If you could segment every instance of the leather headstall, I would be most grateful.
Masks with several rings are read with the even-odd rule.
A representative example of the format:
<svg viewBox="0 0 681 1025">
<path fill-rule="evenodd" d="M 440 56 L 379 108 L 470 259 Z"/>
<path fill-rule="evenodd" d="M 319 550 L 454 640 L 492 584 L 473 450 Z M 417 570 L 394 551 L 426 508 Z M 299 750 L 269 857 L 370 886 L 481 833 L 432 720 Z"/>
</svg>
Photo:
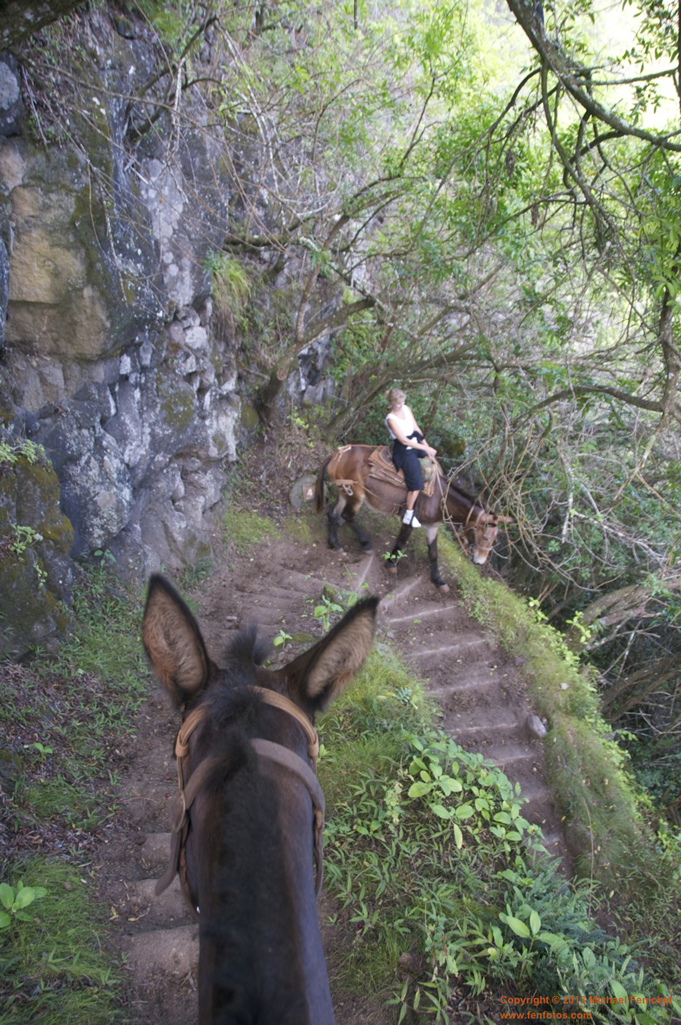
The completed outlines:
<svg viewBox="0 0 681 1025">
<path fill-rule="evenodd" d="M 296 720 L 304 730 L 308 743 L 308 755 L 311 767 L 300 756 L 283 745 L 259 738 L 252 739 L 251 744 L 257 755 L 282 766 L 303 782 L 311 797 L 314 809 L 314 854 L 316 874 L 315 892 L 318 896 L 321 889 L 323 876 L 323 829 L 325 804 L 324 795 L 316 775 L 316 767 L 319 750 L 319 739 L 317 731 L 303 711 L 284 695 L 266 688 L 255 686 L 249 689 L 258 694 L 263 702 L 286 712 Z M 189 828 L 188 813 L 195 798 L 211 773 L 221 760 L 220 755 L 202 759 L 185 784 L 185 765 L 189 750 L 189 738 L 206 715 L 203 704 L 187 715 L 177 735 L 175 746 L 179 795 L 176 820 L 172 829 L 170 860 L 166 871 L 156 884 L 155 892 L 157 896 L 165 891 L 178 873 L 184 894 L 194 916 L 198 916 L 191 900 L 186 868 L 185 846 Z"/>
</svg>

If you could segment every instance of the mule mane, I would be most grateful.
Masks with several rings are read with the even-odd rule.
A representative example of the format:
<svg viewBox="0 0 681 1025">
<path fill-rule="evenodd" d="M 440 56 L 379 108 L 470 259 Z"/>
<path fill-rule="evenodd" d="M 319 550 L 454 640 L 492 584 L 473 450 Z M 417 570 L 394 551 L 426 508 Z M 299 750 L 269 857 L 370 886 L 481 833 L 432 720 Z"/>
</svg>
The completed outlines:
<svg viewBox="0 0 681 1025">
<path fill-rule="evenodd" d="M 443 493 L 446 495 L 453 492 L 457 497 L 470 504 L 471 507 L 478 507 L 486 513 L 490 513 L 487 505 L 481 500 L 473 496 L 455 482 L 453 476 L 446 477 L 441 474 L 440 481 L 443 488 Z"/>
<path fill-rule="evenodd" d="M 203 812 L 218 827 L 212 831 L 213 852 L 210 857 L 214 868 L 211 905 L 201 909 L 200 922 L 201 938 L 215 945 L 215 1023 L 257 1020 L 259 995 L 266 983 L 257 973 L 260 951 L 254 928 L 262 902 L 261 894 L 267 886 L 271 852 L 281 849 L 281 817 L 277 789 L 260 773 L 260 761 L 251 744 L 266 707 L 255 687 L 254 665 L 263 661 L 269 646 L 258 641 L 256 625 L 249 625 L 234 636 L 223 655 L 223 667 L 202 700 L 207 710 L 196 747 L 204 757 L 218 756 L 218 760 L 206 783 L 205 792 L 210 807 Z M 300 973 L 295 951 L 290 951 L 292 977 Z M 293 909 L 281 906 L 280 914 L 293 916 Z"/>
<path fill-rule="evenodd" d="M 223 656 L 226 668 L 237 671 L 255 665 L 261 665 L 270 654 L 271 646 L 268 641 L 258 638 L 258 624 L 252 621 L 242 628 L 230 639 Z"/>
</svg>

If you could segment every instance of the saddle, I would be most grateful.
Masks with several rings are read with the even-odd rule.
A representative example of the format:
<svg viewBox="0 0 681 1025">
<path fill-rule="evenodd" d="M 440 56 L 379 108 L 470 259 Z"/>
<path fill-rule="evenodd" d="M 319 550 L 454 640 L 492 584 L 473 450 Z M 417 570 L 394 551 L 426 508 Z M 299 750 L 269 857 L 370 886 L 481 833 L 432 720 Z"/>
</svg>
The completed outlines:
<svg viewBox="0 0 681 1025">
<path fill-rule="evenodd" d="M 406 490 L 404 474 L 402 470 L 397 470 L 393 462 L 391 445 L 386 445 L 375 449 L 369 457 L 370 468 L 370 476 Z M 432 461 L 424 458 L 421 463 L 424 485 L 423 493 L 430 498 L 434 492 L 435 482 L 442 471 L 437 461 Z"/>
</svg>

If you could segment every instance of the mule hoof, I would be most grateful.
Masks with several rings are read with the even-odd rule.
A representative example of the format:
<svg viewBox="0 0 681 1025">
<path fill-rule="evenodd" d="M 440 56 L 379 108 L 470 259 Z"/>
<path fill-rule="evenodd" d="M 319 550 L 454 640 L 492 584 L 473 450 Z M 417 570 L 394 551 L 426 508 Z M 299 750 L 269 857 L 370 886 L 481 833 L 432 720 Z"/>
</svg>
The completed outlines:
<svg viewBox="0 0 681 1025">
<path fill-rule="evenodd" d="M 448 584 L 447 583 L 437 584 L 439 590 L 441 594 L 448 594 L 450 589 Z"/>
<path fill-rule="evenodd" d="M 366 552 L 369 552 L 373 551 L 373 545 L 371 542 L 367 542 L 361 544 L 362 549 Z"/>
<path fill-rule="evenodd" d="M 387 568 L 388 573 L 392 575 L 396 575 L 397 573 L 397 567 L 393 565 L 388 564 L 386 568 Z"/>
</svg>

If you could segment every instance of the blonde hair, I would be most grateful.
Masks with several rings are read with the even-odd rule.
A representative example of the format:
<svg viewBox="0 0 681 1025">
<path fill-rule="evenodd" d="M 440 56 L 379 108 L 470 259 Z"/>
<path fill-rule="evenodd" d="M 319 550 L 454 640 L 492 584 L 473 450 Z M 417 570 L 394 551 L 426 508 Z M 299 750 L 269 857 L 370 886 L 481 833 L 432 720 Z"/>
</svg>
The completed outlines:
<svg viewBox="0 0 681 1025">
<path fill-rule="evenodd" d="M 391 408 L 406 401 L 406 396 L 405 392 L 398 388 L 392 388 L 387 394 L 387 400 Z"/>
</svg>

